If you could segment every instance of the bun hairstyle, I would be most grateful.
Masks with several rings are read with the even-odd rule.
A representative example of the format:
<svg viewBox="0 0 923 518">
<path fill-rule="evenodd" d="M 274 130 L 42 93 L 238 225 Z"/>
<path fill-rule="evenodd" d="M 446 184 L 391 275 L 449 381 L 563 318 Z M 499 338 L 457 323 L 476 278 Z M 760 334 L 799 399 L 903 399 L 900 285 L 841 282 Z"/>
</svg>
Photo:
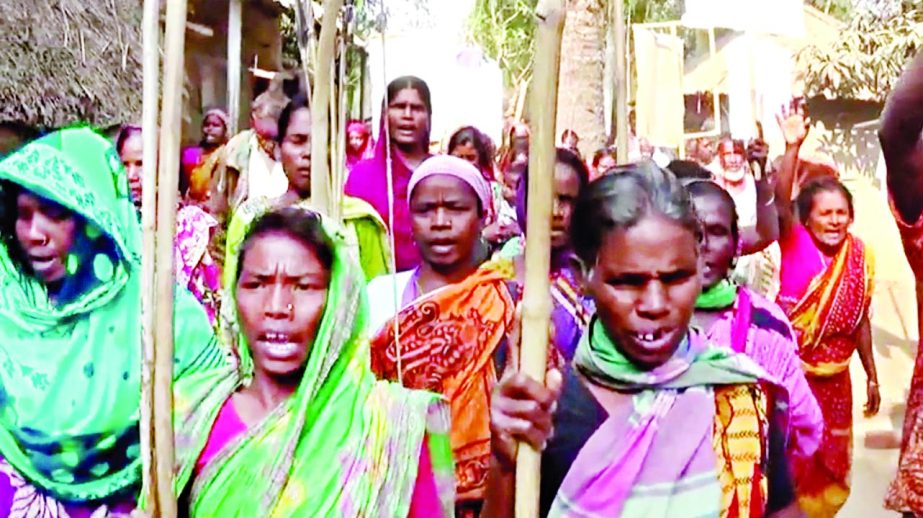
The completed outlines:
<svg viewBox="0 0 923 518">
<path fill-rule="evenodd" d="M 659 167 L 649 160 L 637 163 L 613 168 L 615 173 L 598 178 L 583 189 L 575 207 L 571 223 L 571 241 L 575 252 L 585 265 L 590 266 L 596 263 L 599 249 L 606 234 L 619 229 L 629 229 L 649 215 L 661 216 L 680 225 L 695 235 L 697 242 L 702 240 L 702 232 L 688 193 L 680 181 L 670 172 Z"/>
</svg>

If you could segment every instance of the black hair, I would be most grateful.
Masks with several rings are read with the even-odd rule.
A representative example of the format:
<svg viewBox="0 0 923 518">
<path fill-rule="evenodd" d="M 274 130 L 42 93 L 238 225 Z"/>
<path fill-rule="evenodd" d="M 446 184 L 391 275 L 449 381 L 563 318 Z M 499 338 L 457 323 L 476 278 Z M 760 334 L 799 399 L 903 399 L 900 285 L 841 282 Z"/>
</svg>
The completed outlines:
<svg viewBox="0 0 923 518">
<path fill-rule="evenodd" d="M 589 183 L 589 171 L 584 161 L 576 154 L 572 151 L 564 148 L 556 148 L 555 161 L 555 165 L 561 164 L 568 167 L 577 175 L 579 184 L 579 192 L 583 191 Z M 516 208 L 524 213 L 527 201 L 528 185 L 528 178 L 529 172 L 527 163 L 523 163 L 522 168 L 520 182 L 518 188 L 520 191 L 517 196 L 521 201 L 521 206 Z M 520 224 L 525 225 L 524 216 Z"/>
<path fill-rule="evenodd" d="M 467 144 L 471 144 L 477 152 L 478 156 L 478 166 L 482 173 L 486 174 L 492 170 L 493 159 L 490 140 L 483 133 L 473 126 L 467 126 L 459 129 L 450 137 L 447 148 L 450 154 L 456 147 Z"/>
<path fill-rule="evenodd" d="M 569 137 L 573 136 L 574 138 L 579 140 L 579 136 L 578 135 L 574 130 L 570 129 L 566 129 L 562 132 L 561 136 L 561 140 L 563 141 L 565 140 Z"/>
<path fill-rule="evenodd" d="M 426 82 L 418 77 L 409 75 L 396 78 L 388 84 L 386 96 L 383 103 L 382 115 L 383 121 L 387 121 L 387 108 L 391 101 L 397 96 L 399 92 L 405 89 L 411 89 L 416 91 L 419 95 L 426 109 L 429 119 L 426 131 L 425 142 L 420 143 L 424 148 L 424 152 L 428 149 L 430 137 L 432 113 L 432 103 L 430 90 Z"/>
<path fill-rule="evenodd" d="M 729 208 L 731 220 L 730 225 L 731 234 L 734 242 L 735 250 L 739 243 L 738 215 L 736 209 L 736 205 L 734 200 L 728 192 L 717 184 L 708 180 L 696 180 L 686 184 L 686 188 L 692 198 L 713 196 L 718 198 L 725 206 Z"/>
<path fill-rule="evenodd" d="M 18 213 L 17 198 L 22 189 L 18 184 L 0 179 L 0 240 L 6 248 L 8 256 L 16 269 L 21 272 L 32 272 L 28 262 L 26 255 L 16 236 L 15 227 Z"/>
<path fill-rule="evenodd" d="M 675 175 L 679 180 L 703 180 L 707 181 L 712 179 L 713 175 L 711 171 L 701 165 L 697 162 L 689 160 L 672 160 L 666 168 Z"/>
<path fill-rule="evenodd" d="M 403 76 L 393 80 L 387 87 L 387 102 L 390 102 L 401 91 L 408 88 L 417 91 L 426 108 L 429 115 L 432 116 L 432 106 L 430 90 L 426 82 L 417 76 Z"/>
<path fill-rule="evenodd" d="M 286 207 L 268 212 L 258 218 L 249 228 L 241 245 L 235 278 L 239 279 L 243 267 L 245 256 L 257 239 L 267 234 L 274 233 L 284 234 L 300 241 L 310 248 L 314 250 L 324 267 L 330 270 L 333 264 L 333 245 L 323 228 L 320 216 L 315 212 L 294 207 Z"/>
<path fill-rule="evenodd" d="M 700 223 L 696 216 L 688 193 L 679 180 L 670 172 L 659 167 L 649 160 L 616 168 L 616 174 L 605 175 L 593 181 L 581 193 L 575 206 L 570 228 L 572 245 L 579 258 L 588 266 L 594 265 L 605 235 L 615 230 L 631 228 L 648 215 L 656 214 L 675 222 L 695 235 L 696 241 L 701 241 L 702 235 Z"/>
<path fill-rule="evenodd" d="M 292 117 L 295 112 L 301 109 L 310 109 L 310 102 L 306 95 L 302 93 L 297 93 L 291 100 L 282 111 L 278 119 L 277 134 L 276 139 L 280 144 L 284 139 Z"/>
<path fill-rule="evenodd" d="M 141 126 L 135 125 L 123 125 L 119 132 L 116 139 L 116 151 L 120 156 L 125 144 L 129 138 L 135 135 L 142 135 L 142 130 Z"/>
<path fill-rule="evenodd" d="M 796 200 L 796 204 L 799 218 L 802 224 L 806 224 L 811 211 L 813 208 L 816 195 L 822 192 L 838 192 L 842 194 L 847 201 L 850 218 L 854 218 L 854 206 L 853 197 L 850 191 L 836 178 L 829 176 L 820 176 L 809 181 L 802 186 Z"/>
</svg>

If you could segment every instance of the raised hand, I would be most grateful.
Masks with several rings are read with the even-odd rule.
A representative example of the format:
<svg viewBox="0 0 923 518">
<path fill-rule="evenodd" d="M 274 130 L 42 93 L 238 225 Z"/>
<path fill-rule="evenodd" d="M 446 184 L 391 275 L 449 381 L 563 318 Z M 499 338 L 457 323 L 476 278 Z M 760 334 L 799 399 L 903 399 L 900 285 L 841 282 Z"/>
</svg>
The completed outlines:
<svg viewBox="0 0 923 518">
<path fill-rule="evenodd" d="M 783 107 L 781 113 L 776 116 L 787 146 L 799 146 L 803 143 L 807 136 L 809 131 L 805 113 L 805 104 L 803 99 L 796 98 L 787 106 Z"/>
</svg>

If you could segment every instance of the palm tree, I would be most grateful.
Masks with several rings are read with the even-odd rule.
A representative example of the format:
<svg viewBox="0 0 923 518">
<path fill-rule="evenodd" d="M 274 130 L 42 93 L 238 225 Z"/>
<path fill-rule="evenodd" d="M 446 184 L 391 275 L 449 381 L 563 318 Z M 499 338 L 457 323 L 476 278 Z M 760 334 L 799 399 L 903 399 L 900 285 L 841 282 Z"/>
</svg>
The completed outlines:
<svg viewBox="0 0 923 518">
<path fill-rule="evenodd" d="M 606 143 L 607 138 L 605 125 L 603 88 L 605 61 L 608 0 L 568 0 L 566 17 L 562 41 L 556 130 L 559 136 L 566 128 L 575 131 L 580 137 L 579 150 L 587 156 Z"/>
</svg>

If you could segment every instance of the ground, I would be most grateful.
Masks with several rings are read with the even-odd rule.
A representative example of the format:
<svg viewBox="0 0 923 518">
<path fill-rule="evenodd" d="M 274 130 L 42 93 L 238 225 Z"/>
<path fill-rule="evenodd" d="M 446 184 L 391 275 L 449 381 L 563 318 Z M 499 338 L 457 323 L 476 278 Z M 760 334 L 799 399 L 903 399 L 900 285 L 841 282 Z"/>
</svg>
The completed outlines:
<svg viewBox="0 0 923 518">
<path fill-rule="evenodd" d="M 904 405 L 916 352 L 917 332 L 914 280 L 903 254 L 897 229 L 889 211 L 885 195 L 867 179 L 859 179 L 847 182 L 855 197 L 857 219 L 852 231 L 872 247 L 876 258 L 876 287 L 873 298 L 872 326 L 882 403 L 879 415 L 869 419 L 863 418 L 862 409 L 865 402 L 865 376 L 857 355 L 851 365 L 854 387 L 855 423 L 852 495 L 839 516 L 850 518 L 874 518 L 900 515 L 885 510 L 882 505 L 885 492 L 894 475 L 898 460 L 898 450 L 870 448 L 864 444 L 868 433 L 880 436 L 883 432 L 896 431 L 899 435 L 902 424 Z"/>
</svg>

